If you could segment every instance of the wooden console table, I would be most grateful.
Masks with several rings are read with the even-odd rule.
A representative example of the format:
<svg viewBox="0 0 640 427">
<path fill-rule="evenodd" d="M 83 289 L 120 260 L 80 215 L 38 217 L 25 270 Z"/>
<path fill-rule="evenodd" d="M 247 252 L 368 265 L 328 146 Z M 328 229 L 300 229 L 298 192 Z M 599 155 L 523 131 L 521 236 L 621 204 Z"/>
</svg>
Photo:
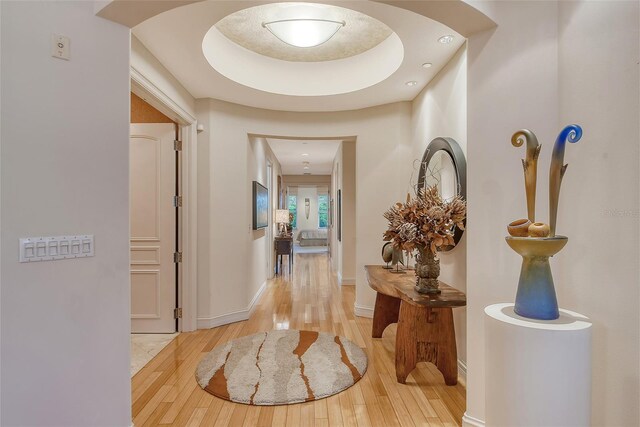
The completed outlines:
<svg viewBox="0 0 640 427">
<path fill-rule="evenodd" d="M 416 279 L 413 269 L 403 274 L 395 274 L 377 265 L 367 265 L 365 268 L 369 284 L 377 293 L 373 321 L 372 338 L 381 338 L 384 330 L 389 324 L 398 323 L 396 341 L 396 376 L 398 382 L 404 384 L 408 375 L 420 361 L 432 362 L 443 375 L 447 385 L 457 385 L 457 355 L 452 308 L 466 306 L 466 294 L 442 282 L 439 283 L 440 294 L 427 295 L 418 293 L 414 288 Z"/>
<path fill-rule="evenodd" d="M 289 272 L 292 273 L 293 259 L 293 236 L 275 236 L 274 239 L 274 243 L 276 263 L 276 275 L 278 275 L 278 271 L 282 275 L 282 255 L 288 255 L 289 267 Z"/>
</svg>

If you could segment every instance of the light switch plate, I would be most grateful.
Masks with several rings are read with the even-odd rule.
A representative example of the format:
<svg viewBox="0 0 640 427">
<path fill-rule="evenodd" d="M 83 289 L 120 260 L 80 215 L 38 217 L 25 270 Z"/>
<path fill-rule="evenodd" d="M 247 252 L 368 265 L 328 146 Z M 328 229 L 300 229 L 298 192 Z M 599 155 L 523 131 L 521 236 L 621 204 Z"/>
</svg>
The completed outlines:
<svg viewBox="0 0 640 427">
<path fill-rule="evenodd" d="M 94 256 L 94 235 L 68 235 L 66 236 L 34 237 L 20 238 L 20 243 L 19 248 L 20 252 L 19 259 L 21 263 L 28 262 L 47 261 L 90 257 Z"/>
</svg>

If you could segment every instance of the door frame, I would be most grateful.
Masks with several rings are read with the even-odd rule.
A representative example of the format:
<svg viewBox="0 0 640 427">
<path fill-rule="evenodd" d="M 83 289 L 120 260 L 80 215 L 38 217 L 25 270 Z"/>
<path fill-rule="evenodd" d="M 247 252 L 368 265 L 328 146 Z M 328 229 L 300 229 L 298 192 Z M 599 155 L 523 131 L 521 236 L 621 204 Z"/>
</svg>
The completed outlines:
<svg viewBox="0 0 640 427">
<path fill-rule="evenodd" d="M 267 268 L 267 280 L 273 278 L 274 274 L 274 262 L 273 258 L 274 246 L 274 217 L 273 204 L 274 200 L 273 181 L 273 165 L 271 161 L 267 159 L 266 163 L 268 198 L 269 201 L 268 206 L 268 224 L 266 236 Z"/>
<path fill-rule="evenodd" d="M 130 90 L 155 108 L 178 123 L 178 130 L 182 143 L 182 155 L 180 173 L 180 185 L 183 202 L 180 214 L 178 218 L 178 248 L 183 252 L 183 262 L 178 264 L 178 290 L 177 295 L 179 307 L 182 308 L 182 318 L 178 319 L 178 333 L 197 330 L 197 182 L 197 120 L 134 68 L 130 67 L 131 79 Z"/>
</svg>

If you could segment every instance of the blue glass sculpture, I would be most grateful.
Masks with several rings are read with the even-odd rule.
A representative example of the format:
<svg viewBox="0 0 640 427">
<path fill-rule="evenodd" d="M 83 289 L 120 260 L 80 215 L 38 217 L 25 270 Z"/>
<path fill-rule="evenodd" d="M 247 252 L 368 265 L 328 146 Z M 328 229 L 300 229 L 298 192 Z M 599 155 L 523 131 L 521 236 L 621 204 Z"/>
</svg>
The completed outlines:
<svg viewBox="0 0 640 427">
<path fill-rule="evenodd" d="M 523 258 L 514 310 L 519 315 L 529 318 L 543 320 L 553 320 L 559 318 L 559 310 L 550 266 L 549 259 L 563 248 L 568 241 L 568 237 L 556 235 L 557 213 L 561 182 L 566 171 L 568 165 L 563 164 L 566 141 L 574 143 L 579 141 L 582 135 L 582 128 L 577 125 L 568 125 L 561 131 L 554 145 L 550 170 L 549 191 L 549 204 L 550 224 L 548 237 L 506 237 L 507 244 Z M 527 139 L 529 149 L 527 160 L 523 160 L 525 172 L 525 186 L 527 191 L 528 213 L 533 226 L 542 225 L 533 221 L 532 214 L 535 210 L 535 174 L 531 174 L 532 168 L 535 172 L 537 156 L 540 150 L 533 132 L 526 130 L 520 130 L 513 135 L 512 142 L 520 138 Z M 521 147 L 521 143 L 512 145 Z M 535 158 L 530 152 L 535 153 Z"/>
</svg>

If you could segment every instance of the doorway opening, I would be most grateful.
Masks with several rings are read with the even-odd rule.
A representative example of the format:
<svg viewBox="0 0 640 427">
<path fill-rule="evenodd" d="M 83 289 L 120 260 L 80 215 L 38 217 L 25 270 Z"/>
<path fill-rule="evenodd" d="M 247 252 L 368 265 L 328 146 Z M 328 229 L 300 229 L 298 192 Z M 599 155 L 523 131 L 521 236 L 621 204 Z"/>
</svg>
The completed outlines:
<svg viewBox="0 0 640 427">
<path fill-rule="evenodd" d="M 131 377 L 143 367 L 181 332 L 195 329 L 195 289 L 192 289 L 195 266 L 194 210 L 191 202 L 195 200 L 195 118 L 186 117 L 170 109 L 171 103 L 153 93 L 153 88 L 146 88 L 133 78 L 131 99 L 130 158 L 130 184 L 131 334 Z"/>
<path fill-rule="evenodd" d="M 179 284 L 178 265 L 180 261 L 179 240 L 180 182 L 179 170 L 181 153 L 179 127 L 177 123 L 150 105 L 143 99 L 131 93 L 131 116 L 129 153 L 130 165 L 130 268 L 131 290 L 131 333 L 174 333 L 178 330 L 179 304 L 178 298 Z"/>
<path fill-rule="evenodd" d="M 355 284 L 355 196 L 356 192 L 355 179 L 355 158 L 356 136 L 318 137 L 300 137 L 276 135 L 259 135 L 265 139 L 282 169 L 282 208 L 289 210 L 291 220 L 286 226 L 291 229 L 294 257 L 312 254 L 325 254 L 331 258 L 330 264 L 336 279 L 340 284 Z"/>
<path fill-rule="evenodd" d="M 177 123 L 150 105 L 143 99 L 131 93 L 131 116 L 129 151 L 130 167 L 129 173 L 130 189 L 130 272 L 131 294 L 131 376 L 137 373 L 149 360 L 160 352 L 177 334 L 179 277 L 178 272 L 179 252 L 179 230 L 178 223 L 180 192 L 179 168 L 180 162 L 179 131 Z"/>
</svg>

